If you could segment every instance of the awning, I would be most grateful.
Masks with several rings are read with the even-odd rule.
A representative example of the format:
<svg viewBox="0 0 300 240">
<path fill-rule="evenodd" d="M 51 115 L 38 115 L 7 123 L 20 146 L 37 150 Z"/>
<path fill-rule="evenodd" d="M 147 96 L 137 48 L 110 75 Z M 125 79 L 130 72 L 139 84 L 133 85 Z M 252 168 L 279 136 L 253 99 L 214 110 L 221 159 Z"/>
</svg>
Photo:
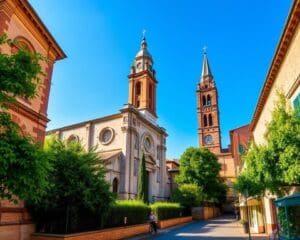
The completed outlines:
<svg viewBox="0 0 300 240">
<path fill-rule="evenodd" d="M 247 206 L 258 206 L 262 204 L 261 200 L 256 198 L 251 198 L 253 197 L 247 199 Z M 246 202 L 245 200 L 241 202 L 240 202 L 239 206 L 242 207 L 246 207 Z"/>
<path fill-rule="evenodd" d="M 300 205 L 300 193 L 296 193 L 296 194 L 291 195 L 277 199 L 275 202 L 275 206 L 278 207 L 282 207 L 291 206 Z"/>
</svg>

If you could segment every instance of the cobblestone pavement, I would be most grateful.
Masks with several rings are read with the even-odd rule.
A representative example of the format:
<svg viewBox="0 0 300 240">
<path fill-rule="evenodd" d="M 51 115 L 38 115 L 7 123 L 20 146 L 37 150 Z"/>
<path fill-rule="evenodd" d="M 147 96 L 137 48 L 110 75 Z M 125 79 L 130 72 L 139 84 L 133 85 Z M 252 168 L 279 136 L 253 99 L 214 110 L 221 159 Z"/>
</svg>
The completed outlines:
<svg viewBox="0 0 300 240">
<path fill-rule="evenodd" d="M 195 239 L 206 240 L 248 240 L 248 235 L 244 234 L 240 224 L 231 216 L 223 216 L 218 218 L 210 220 L 205 221 L 203 220 L 195 221 L 191 223 L 163 230 L 159 230 L 158 234 L 154 235 L 147 235 L 139 236 L 129 239 L 132 240 L 150 239 L 163 240 L 171 240 L 175 239 L 182 240 L 191 240 Z M 269 240 L 268 236 L 259 234 L 252 236 L 252 240 Z"/>
</svg>

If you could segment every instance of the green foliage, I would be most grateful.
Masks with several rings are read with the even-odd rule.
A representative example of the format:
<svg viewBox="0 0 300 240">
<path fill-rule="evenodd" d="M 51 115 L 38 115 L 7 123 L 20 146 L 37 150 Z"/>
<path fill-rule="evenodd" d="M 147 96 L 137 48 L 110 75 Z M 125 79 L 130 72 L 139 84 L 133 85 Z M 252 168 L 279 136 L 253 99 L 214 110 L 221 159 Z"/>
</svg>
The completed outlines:
<svg viewBox="0 0 300 240">
<path fill-rule="evenodd" d="M 146 170 L 145 156 L 143 152 L 142 158 L 140 162 L 139 171 L 138 186 L 138 190 L 137 199 L 142 200 L 144 203 L 148 203 L 148 180 Z"/>
<path fill-rule="evenodd" d="M 267 126 L 268 131 L 266 137 L 267 143 L 271 156 L 272 161 L 269 170 L 270 170 L 274 167 L 278 168 L 279 175 L 276 180 L 279 182 L 289 184 L 299 184 L 300 182 L 300 118 L 297 116 L 295 111 L 288 108 L 287 109 L 287 105 L 284 94 L 279 94 L 279 100 L 275 109 L 272 113 L 272 120 Z M 268 171 L 271 175 L 273 171 Z"/>
<path fill-rule="evenodd" d="M 285 237 L 289 239 L 296 239 L 300 237 L 300 221 L 299 223 L 300 215 L 300 208 L 299 204 L 294 206 L 288 206 L 287 209 L 287 213 L 284 207 L 279 207 L 278 210 L 277 215 L 280 228 L 280 235 L 281 237 Z M 287 217 L 286 213 L 289 215 Z"/>
<path fill-rule="evenodd" d="M 110 208 L 109 217 L 110 215 L 109 221 L 106 221 L 105 226 L 106 227 L 115 227 L 127 225 L 131 225 L 145 223 L 147 220 L 147 218 L 150 213 L 150 207 L 142 201 L 138 200 L 117 200 Z M 125 222 L 125 216 L 126 218 L 126 225 Z"/>
<path fill-rule="evenodd" d="M 203 197 L 204 195 L 202 190 L 201 187 L 200 187 L 195 184 L 182 184 L 174 191 L 172 196 L 172 200 L 181 204 L 181 205 L 190 209 L 192 207 L 200 206 L 203 201 Z"/>
<path fill-rule="evenodd" d="M 196 148 L 190 147 L 183 153 L 180 159 L 180 173 L 175 180 L 180 184 L 194 184 L 201 188 L 203 192 L 203 201 L 209 202 L 213 202 L 217 203 L 223 201 L 226 196 L 226 187 L 223 181 L 219 175 L 219 172 L 221 168 L 216 155 L 215 155 L 205 148 Z"/>
<path fill-rule="evenodd" d="M 39 145 L 33 142 L 31 138 L 22 136 L 19 133 L 19 129 L 18 125 L 11 121 L 10 115 L 4 112 L 0 112 L 0 179 L 0 198 L 5 198 L 11 201 L 17 202 L 18 198 L 22 200 L 26 200 L 30 199 L 34 202 L 39 202 L 42 195 L 46 193 L 49 187 L 48 178 L 48 173 L 51 168 L 48 156 L 44 152 Z"/>
<path fill-rule="evenodd" d="M 162 220 L 167 219 L 174 218 L 182 216 L 182 212 L 183 208 L 181 207 L 179 203 L 161 202 L 156 202 L 150 205 L 151 209 L 155 214 L 156 215 L 158 220 Z"/>
<path fill-rule="evenodd" d="M 20 97 L 33 98 L 36 94 L 39 77 L 43 74 L 39 62 L 45 60 L 41 55 L 30 53 L 24 49 L 21 49 L 14 54 L 10 55 L 0 52 L 0 198 L 5 198 L 16 203 L 18 199 L 25 200 L 30 199 L 34 202 L 38 202 L 40 198 L 47 190 L 49 186 L 47 177 L 47 173 L 51 168 L 47 155 L 42 150 L 30 137 L 21 135 L 19 126 L 12 121 L 10 115 L 6 112 L 8 105 L 16 102 L 16 97 Z M 6 35 L 0 35 L 0 45 L 12 44 L 12 41 L 8 39 Z"/>
<path fill-rule="evenodd" d="M 25 49 L 21 49 L 14 54 L 5 54 L 0 52 L 0 107 L 7 107 L 7 104 L 10 103 L 15 102 L 17 96 L 22 97 L 28 98 L 32 98 L 36 96 L 36 92 L 40 77 L 44 74 L 40 65 L 40 61 L 45 61 L 44 57 L 37 53 L 30 53 Z M 6 35 L 0 35 L 0 45 L 8 44 L 12 44 L 12 41 L 8 39 Z"/>
<path fill-rule="evenodd" d="M 49 179 L 51 187 L 43 197 L 40 204 L 35 204 L 29 201 L 34 216 L 40 223 L 44 223 L 47 232 L 71 232 L 78 231 L 81 223 L 82 213 L 98 221 L 100 226 L 107 214 L 110 205 L 113 201 L 113 195 L 109 190 L 109 186 L 104 177 L 104 169 L 102 161 L 97 154 L 93 151 L 86 152 L 79 143 L 74 142 L 66 143 L 52 137 L 47 144 L 46 152 L 51 158 L 53 168 L 49 175 Z M 56 227 L 55 224 L 61 225 Z"/>
<path fill-rule="evenodd" d="M 245 155 L 244 159 L 246 167 L 235 183 L 235 189 L 242 193 L 248 190 L 250 196 L 262 194 L 266 190 L 282 195 L 284 188 L 282 187 L 296 184 L 300 184 L 300 118 L 296 116 L 296 112 L 288 108 L 285 98 L 283 94 L 279 94 L 279 99 L 273 112 L 272 113 L 272 120 L 267 124 L 266 143 L 263 145 L 257 145 L 253 143 Z"/>
</svg>

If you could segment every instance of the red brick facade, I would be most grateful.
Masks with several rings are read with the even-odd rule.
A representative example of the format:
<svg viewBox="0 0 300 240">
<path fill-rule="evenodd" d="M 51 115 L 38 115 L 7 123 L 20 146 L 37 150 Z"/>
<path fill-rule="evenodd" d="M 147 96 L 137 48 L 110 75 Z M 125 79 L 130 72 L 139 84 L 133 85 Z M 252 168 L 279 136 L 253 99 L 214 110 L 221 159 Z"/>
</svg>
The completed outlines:
<svg viewBox="0 0 300 240">
<path fill-rule="evenodd" d="M 49 121 L 47 117 L 47 110 L 53 67 L 55 61 L 65 58 L 65 55 L 49 32 L 30 5 L 27 0 L 0 0 L 0 34 L 6 34 L 11 40 L 20 39 L 27 46 L 29 50 L 39 53 L 46 57 L 48 61 L 41 63 L 42 71 L 46 74 L 40 80 L 40 87 L 38 91 L 37 97 L 31 100 L 19 99 L 17 104 L 10 107 L 9 111 L 13 119 L 21 128 L 22 133 L 31 135 L 36 140 L 40 142 L 44 140 L 47 123 Z M 30 224 L 30 217 L 26 211 L 22 202 L 16 205 L 4 200 L 0 200 L 0 239 L 11 240 L 16 240 L 21 239 L 26 240 L 30 238 L 30 234 L 33 230 L 33 224 Z M 17 50 L 15 46 L 4 45 L 0 47 L 1 53 L 11 54 Z"/>
</svg>

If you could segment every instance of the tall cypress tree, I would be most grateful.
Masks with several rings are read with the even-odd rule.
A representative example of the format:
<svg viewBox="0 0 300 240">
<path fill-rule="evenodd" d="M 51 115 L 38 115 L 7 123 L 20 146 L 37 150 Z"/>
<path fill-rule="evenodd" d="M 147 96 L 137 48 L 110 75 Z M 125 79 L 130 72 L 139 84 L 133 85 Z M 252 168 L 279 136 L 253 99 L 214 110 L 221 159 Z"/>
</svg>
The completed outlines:
<svg viewBox="0 0 300 240">
<path fill-rule="evenodd" d="M 138 189 L 138 195 L 137 197 L 138 199 L 144 201 L 142 202 L 148 203 L 148 181 L 146 169 L 145 156 L 143 152 L 142 158 L 140 162 L 139 171 Z"/>
</svg>

